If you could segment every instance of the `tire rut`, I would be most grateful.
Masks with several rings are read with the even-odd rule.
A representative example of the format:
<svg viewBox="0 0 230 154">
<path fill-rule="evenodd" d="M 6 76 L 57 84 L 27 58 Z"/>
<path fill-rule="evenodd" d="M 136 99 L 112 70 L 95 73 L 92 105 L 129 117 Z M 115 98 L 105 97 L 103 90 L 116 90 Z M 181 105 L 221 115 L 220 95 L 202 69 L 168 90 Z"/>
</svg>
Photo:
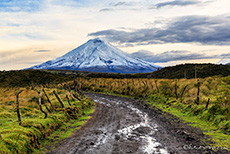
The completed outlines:
<svg viewBox="0 0 230 154">
<path fill-rule="evenodd" d="M 66 139 L 54 150 L 47 153 L 48 154 L 119 154 L 186 154 L 188 153 L 199 154 L 204 152 L 204 150 L 188 149 L 183 149 L 184 144 L 200 144 L 198 140 L 186 141 L 183 136 L 180 136 L 173 132 L 174 128 L 162 117 L 163 115 L 158 111 L 149 108 L 148 105 L 126 98 L 101 94 L 87 93 L 87 96 L 95 102 L 96 102 L 96 109 L 91 118 L 81 129 L 77 131 L 70 137 Z"/>
</svg>

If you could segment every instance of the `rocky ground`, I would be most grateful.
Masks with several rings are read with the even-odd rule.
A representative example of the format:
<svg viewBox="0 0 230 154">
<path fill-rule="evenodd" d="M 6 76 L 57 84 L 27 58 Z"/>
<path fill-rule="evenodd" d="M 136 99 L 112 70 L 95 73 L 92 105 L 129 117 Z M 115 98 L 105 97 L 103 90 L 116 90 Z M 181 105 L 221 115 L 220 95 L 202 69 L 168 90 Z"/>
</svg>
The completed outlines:
<svg viewBox="0 0 230 154">
<path fill-rule="evenodd" d="M 92 118 L 79 130 L 75 132 L 72 136 L 66 139 L 52 151 L 48 152 L 48 154 L 118 154 L 188 154 L 217 153 L 224 154 L 229 152 L 222 150 L 215 152 L 213 151 L 207 146 L 200 141 L 208 139 L 201 130 L 193 128 L 176 117 L 157 109 L 148 107 L 150 106 L 144 102 L 121 97 L 102 94 L 87 93 L 87 96 L 97 103 L 95 113 L 92 114 Z"/>
</svg>

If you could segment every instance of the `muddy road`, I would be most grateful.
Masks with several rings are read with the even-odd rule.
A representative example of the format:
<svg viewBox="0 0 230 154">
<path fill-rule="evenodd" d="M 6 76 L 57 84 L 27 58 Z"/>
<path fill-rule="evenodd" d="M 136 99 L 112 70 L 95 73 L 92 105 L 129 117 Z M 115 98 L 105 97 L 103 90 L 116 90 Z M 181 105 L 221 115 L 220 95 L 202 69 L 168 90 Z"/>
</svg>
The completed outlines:
<svg viewBox="0 0 230 154">
<path fill-rule="evenodd" d="M 150 109 L 147 104 L 126 98 L 101 94 L 87 93 L 87 96 L 97 103 L 95 112 L 92 117 L 81 129 L 77 131 L 70 137 L 64 140 L 55 150 L 48 152 L 48 154 L 189 154 L 187 153 L 197 154 L 206 152 L 209 153 L 214 153 L 204 148 L 198 148 L 202 145 L 199 139 L 206 138 L 201 131 L 190 127 L 180 122 L 180 120 L 157 109 Z"/>
</svg>

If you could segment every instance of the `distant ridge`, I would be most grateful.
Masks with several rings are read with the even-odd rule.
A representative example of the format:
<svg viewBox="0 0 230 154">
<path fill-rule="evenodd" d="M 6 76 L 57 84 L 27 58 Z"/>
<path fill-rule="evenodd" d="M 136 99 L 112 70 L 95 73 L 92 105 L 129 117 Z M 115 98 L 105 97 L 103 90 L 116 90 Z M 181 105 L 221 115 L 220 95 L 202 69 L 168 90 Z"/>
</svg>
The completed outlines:
<svg viewBox="0 0 230 154">
<path fill-rule="evenodd" d="M 60 70 L 76 70 L 80 71 L 99 72 L 123 73 L 140 73 L 153 72 L 160 68 L 152 63 L 141 60 L 133 57 L 119 49 L 115 47 L 109 43 L 98 38 L 89 40 L 89 41 L 77 48 L 58 58 L 54 60 L 48 61 L 39 65 L 34 66 L 28 69 L 42 69 L 55 70 L 53 69 Z"/>
<path fill-rule="evenodd" d="M 219 64 L 221 65 L 214 64 L 210 64 L 184 64 L 173 66 L 165 67 L 155 72 L 146 74 L 146 77 L 151 78 L 166 78 L 170 79 L 181 78 L 185 78 L 190 79 L 195 78 L 195 68 L 197 73 L 197 78 L 204 78 L 206 77 L 218 75 L 223 76 L 229 76 L 230 74 L 230 65 L 225 65 Z"/>
<path fill-rule="evenodd" d="M 130 74 L 110 73 L 105 73 L 85 72 L 74 71 L 62 70 L 50 70 L 47 72 L 52 72 L 60 74 L 72 75 L 80 77 L 104 78 L 115 78 L 119 79 L 130 78 L 146 78 L 167 79 L 178 79 L 185 78 L 190 79 L 195 78 L 195 68 L 196 66 L 197 78 L 204 78 L 212 76 L 221 76 L 225 77 L 226 76 L 230 76 L 230 66 L 228 65 L 207 64 L 181 64 L 179 65 L 166 67 L 150 73 L 140 73 Z"/>
</svg>

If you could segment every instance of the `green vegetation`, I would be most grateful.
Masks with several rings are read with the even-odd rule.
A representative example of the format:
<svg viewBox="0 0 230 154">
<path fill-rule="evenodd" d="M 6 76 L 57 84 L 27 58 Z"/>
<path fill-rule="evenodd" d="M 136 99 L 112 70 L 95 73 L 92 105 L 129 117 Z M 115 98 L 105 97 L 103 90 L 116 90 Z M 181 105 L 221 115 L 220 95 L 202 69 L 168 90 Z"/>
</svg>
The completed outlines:
<svg viewBox="0 0 230 154">
<path fill-rule="evenodd" d="M 69 75 L 69 76 L 62 74 L 56 74 L 40 70 L 21 70 L 19 71 L 0 71 L 0 87 L 34 87 L 40 85 L 47 85 L 45 86 L 55 85 L 61 82 L 66 81 L 73 79 L 73 76 Z"/>
<path fill-rule="evenodd" d="M 230 148 L 230 75 L 230 66 L 225 65 L 203 64 L 187 64 L 171 67 L 167 67 L 152 73 L 132 74 L 99 73 L 58 70 L 34 70 L 12 71 L 0 71 L 0 153 L 30 153 L 46 144 L 51 141 L 56 142 L 69 135 L 82 124 L 81 115 L 94 105 L 90 100 L 83 96 L 79 90 L 108 93 L 123 95 L 145 99 L 149 104 L 179 117 L 185 121 L 196 127 L 200 127 L 205 133 L 210 136 L 215 146 L 226 147 Z M 42 85 L 45 89 L 47 94 L 53 105 L 49 104 L 47 99 L 42 93 L 41 104 L 44 113 L 40 109 L 39 102 L 38 87 Z M 22 123 L 23 124 L 19 125 L 17 115 L 17 108 L 16 99 L 17 87 L 21 87 L 22 92 L 19 95 L 19 105 Z M 64 109 L 54 95 L 53 90 L 55 90 L 64 104 Z M 200 81 L 194 80 L 195 73 L 195 68 Z M 78 99 L 73 100 L 73 93 Z M 69 103 L 65 95 L 67 94 L 69 98 Z M 48 117 L 46 119 L 44 112 L 47 113 Z M 60 134 L 58 139 L 56 134 Z M 56 129 L 58 131 L 53 134 Z M 41 151 L 37 150 L 38 154 Z"/>
<path fill-rule="evenodd" d="M 16 110 L 17 108 L 15 100 L 16 100 L 15 93 L 18 89 L 10 88 L 1 88 L 0 91 L 0 135 L 1 133 L 0 142 L 0 153 L 32 153 L 35 148 L 40 148 L 44 139 L 48 137 L 55 130 L 62 127 L 63 131 L 65 126 L 70 126 L 71 123 L 74 123 L 73 126 L 81 125 L 82 122 L 78 123 L 82 115 L 85 115 L 88 110 L 93 107 L 94 103 L 92 102 L 86 97 L 77 93 L 74 94 L 81 100 L 70 100 L 69 102 L 65 99 L 66 95 L 65 90 L 59 89 L 46 89 L 46 92 L 52 104 L 48 104 L 47 99 L 44 95 L 42 98 L 42 106 L 43 110 L 48 114 L 47 118 L 44 118 L 44 113 L 40 111 L 38 100 L 38 89 L 31 90 L 30 88 L 21 88 L 22 92 L 20 93 L 19 102 L 20 106 L 19 106 L 21 117 L 22 123 L 23 124 L 19 125 Z M 64 105 L 64 109 L 57 100 L 57 99 L 51 91 L 56 90 L 58 94 Z M 71 133 L 70 132 L 66 132 L 65 136 Z M 71 129 L 68 130 L 71 131 Z"/>
<path fill-rule="evenodd" d="M 39 154 L 45 153 L 54 148 L 55 148 L 55 144 L 57 144 L 64 139 L 70 136 L 84 124 L 90 117 L 89 115 L 94 112 L 94 108 L 90 108 L 92 109 L 89 109 L 84 112 L 86 114 L 84 115 L 83 115 L 76 120 L 77 119 L 70 119 L 70 121 L 55 131 L 49 136 L 45 139 L 43 141 L 41 144 L 41 148 L 37 149 L 35 149 L 34 153 Z"/>
<path fill-rule="evenodd" d="M 119 94 L 131 96 L 145 99 L 150 104 L 173 114 L 179 117 L 185 121 L 190 123 L 194 126 L 199 127 L 205 132 L 205 134 L 209 135 L 215 143 L 214 145 L 220 147 L 225 147 L 230 148 L 230 84 L 230 77 L 219 77 L 210 77 L 196 80 L 194 79 L 127 79 L 89 78 L 79 78 L 77 79 L 81 84 L 82 89 L 88 91 Z M 74 84 L 71 81 L 70 84 Z M 199 90 L 199 96 L 198 93 L 198 88 Z"/>
<path fill-rule="evenodd" d="M 207 64 L 182 64 L 184 65 L 180 65 L 174 66 L 166 67 L 160 70 L 147 75 L 150 78 L 159 78 L 172 79 L 176 79 L 185 78 L 190 79 L 195 78 L 195 71 L 196 69 L 198 79 L 199 78 L 204 78 L 217 75 L 220 76 L 229 76 L 230 74 L 230 67 L 229 65 L 225 65 Z"/>
<path fill-rule="evenodd" d="M 134 78 L 147 78 L 168 79 L 179 79 L 184 78 L 191 79 L 195 77 L 195 68 L 196 70 L 198 79 L 199 78 L 204 78 L 217 75 L 225 77 L 230 75 L 230 65 L 226 65 L 206 64 L 181 64 L 183 65 L 178 65 L 174 66 L 166 67 L 151 73 L 144 73 L 130 74 L 110 73 L 103 73 L 85 72 L 73 71 L 59 70 L 47 71 L 49 72 L 56 73 L 60 74 L 73 75 L 77 77 L 81 77 L 100 78 L 111 78 L 115 79 Z"/>
<path fill-rule="evenodd" d="M 191 126 L 197 127 L 204 131 L 204 135 L 205 134 L 211 137 L 212 141 L 216 142 L 213 146 L 225 148 L 229 148 L 230 146 L 230 137 L 229 112 L 228 114 L 224 114 L 225 109 L 224 109 L 219 106 L 214 105 L 208 109 L 206 109 L 204 105 L 196 106 L 190 104 L 186 104 L 178 102 L 173 99 L 169 99 L 169 100 L 165 99 L 165 97 L 157 95 L 152 95 L 152 96 L 148 98 L 148 100 L 149 104 L 153 106 L 163 110 L 163 111 L 168 112 L 176 116 L 181 118 L 184 121 L 190 123 Z M 219 110 L 220 112 L 221 113 L 215 112 L 213 114 L 213 110 Z"/>
<path fill-rule="evenodd" d="M 184 78 L 191 79 L 195 77 L 195 69 L 196 67 L 197 77 L 200 78 L 204 78 L 217 75 L 220 76 L 225 77 L 230 75 L 230 65 L 226 65 L 204 64 L 183 64 L 185 65 L 180 65 L 168 67 L 163 68 L 157 71 L 150 73 L 129 74 L 111 73 L 105 73 L 83 72 L 78 71 L 58 70 L 31 70 L 9 71 L 0 71 L 0 87 L 29 87 L 33 86 L 42 85 L 50 86 L 55 85 L 64 81 L 68 81 L 72 80 L 77 77 L 98 78 L 104 78 L 123 79 L 128 78 L 132 79 L 137 78 L 146 78 L 169 79 L 179 79 Z"/>
</svg>

